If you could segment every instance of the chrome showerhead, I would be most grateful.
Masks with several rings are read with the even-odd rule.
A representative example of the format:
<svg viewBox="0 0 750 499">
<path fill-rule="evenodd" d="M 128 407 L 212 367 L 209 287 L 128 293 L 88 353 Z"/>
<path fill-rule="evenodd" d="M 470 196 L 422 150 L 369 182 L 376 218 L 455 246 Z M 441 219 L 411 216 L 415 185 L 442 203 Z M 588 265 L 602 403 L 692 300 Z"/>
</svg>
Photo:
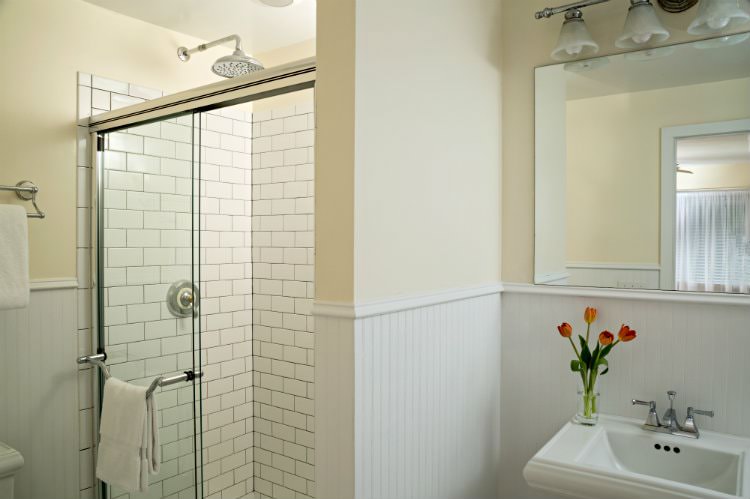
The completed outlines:
<svg viewBox="0 0 750 499">
<path fill-rule="evenodd" d="M 177 51 L 179 59 L 186 63 L 189 60 L 192 53 L 204 51 L 217 45 L 230 41 L 235 41 L 235 51 L 230 55 L 222 57 L 216 60 L 212 66 L 211 71 L 217 75 L 228 78 L 240 76 L 265 69 L 261 62 L 245 53 L 242 49 L 240 36 L 236 35 L 230 35 L 230 36 L 204 44 L 192 49 L 188 49 L 185 47 L 179 47 Z"/>
<path fill-rule="evenodd" d="M 265 69 L 262 63 L 256 59 L 249 56 L 240 49 L 236 49 L 233 54 L 219 58 L 213 64 L 211 69 L 213 73 L 223 77 L 230 78 L 240 76 Z"/>
</svg>

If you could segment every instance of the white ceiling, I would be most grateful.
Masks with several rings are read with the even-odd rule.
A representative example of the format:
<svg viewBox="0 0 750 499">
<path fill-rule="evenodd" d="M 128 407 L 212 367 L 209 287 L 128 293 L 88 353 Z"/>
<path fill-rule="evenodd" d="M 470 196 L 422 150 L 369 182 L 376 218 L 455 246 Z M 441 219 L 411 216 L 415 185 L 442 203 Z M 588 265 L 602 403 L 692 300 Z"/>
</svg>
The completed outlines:
<svg viewBox="0 0 750 499">
<path fill-rule="evenodd" d="M 706 136 L 681 139 L 677 141 L 677 162 L 680 166 L 691 167 L 724 164 L 750 164 L 750 133 L 735 133 L 731 134 Z"/>
<path fill-rule="evenodd" d="M 128 16 L 208 41 L 224 37 L 230 34 L 238 34 L 242 38 L 244 51 L 254 54 L 265 52 L 315 38 L 316 22 L 315 18 L 316 4 L 315 0 L 295 0 L 291 6 L 279 8 L 265 5 L 259 0 L 85 0 L 88 2 Z"/>
</svg>

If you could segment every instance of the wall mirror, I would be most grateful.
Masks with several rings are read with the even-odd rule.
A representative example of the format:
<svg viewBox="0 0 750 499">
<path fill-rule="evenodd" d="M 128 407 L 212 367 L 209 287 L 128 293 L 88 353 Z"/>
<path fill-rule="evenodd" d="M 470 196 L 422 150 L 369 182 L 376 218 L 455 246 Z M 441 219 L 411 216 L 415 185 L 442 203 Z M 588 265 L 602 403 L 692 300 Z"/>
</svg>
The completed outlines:
<svg viewBox="0 0 750 499">
<path fill-rule="evenodd" d="M 750 293 L 750 32 L 729 36 L 537 68 L 535 75 L 535 283 L 542 284 L 738 293 Z"/>
</svg>

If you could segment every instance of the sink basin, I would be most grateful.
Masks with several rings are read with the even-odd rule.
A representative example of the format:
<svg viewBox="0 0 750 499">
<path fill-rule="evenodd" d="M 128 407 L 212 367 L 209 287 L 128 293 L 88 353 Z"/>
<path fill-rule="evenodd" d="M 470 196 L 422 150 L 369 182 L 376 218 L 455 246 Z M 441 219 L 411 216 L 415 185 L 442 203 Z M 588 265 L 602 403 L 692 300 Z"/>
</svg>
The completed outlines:
<svg viewBox="0 0 750 499">
<path fill-rule="evenodd" d="M 600 416 L 598 426 L 590 427 L 567 423 L 524 467 L 524 476 L 530 486 L 563 495 L 590 499 L 613 498 L 627 499 L 680 498 L 750 498 L 750 439 L 701 430 L 701 439 L 694 439 L 647 431 L 641 428 L 642 421 L 612 416 Z"/>
</svg>

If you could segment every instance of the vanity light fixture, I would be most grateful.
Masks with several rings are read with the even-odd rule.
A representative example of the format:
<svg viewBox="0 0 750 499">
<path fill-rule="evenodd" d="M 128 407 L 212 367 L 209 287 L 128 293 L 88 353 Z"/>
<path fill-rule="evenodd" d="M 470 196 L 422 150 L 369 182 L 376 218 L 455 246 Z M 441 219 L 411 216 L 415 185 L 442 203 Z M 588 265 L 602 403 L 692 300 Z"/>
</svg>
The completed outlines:
<svg viewBox="0 0 750 499">
<path fill-rule="evenodd" d="M 581 10 L 577 9 L 572 9 L 565 12 L 565 19 L 562 25 L 557 44 L 551 54 L 553 59 L 562 61 L 591 56 L 597 53 L 599 49 L 598 45 L 591 36 L 585 24 Z"/>
<path fill-rule="evenodd" d="M 631 0 L 631 4 L 624 25 L 622 34 L 616 39 L 615 44 L 618 48 L 636 48 L 648 43 L 657 43 L 662 42 L 668 39 L 670 35 L 669 31 L 662 25 L 650 0 Z"/>
<path fill-rule="evenodd" d="M 703 35 L 714 34 L 733 29 L 750 22 L 750 0 L 657 0 L 662 9 L 671 13 L 683 12 L 699 2 L 697 16 L 689 25 L 688 32 L 693 35 Z M 582 9 L 589 6 L 610 1 L 608 0 L 583 0 L 556 7 L 548 7 L 535 13 L 535 19 L 548 18 L 563 12 L 565 17 L 556 46 L 550 56 L 556 60 L 571 60 L 588 57 L 598 52 L 599 46 L 592 38 L 583 19 Z M 630 0 L 630 5 L 622 33 L 615 41 L 615 47 L 630 49 L 666 41 L 671 36 L 660 20 L 651 0 Z"/>
<path fill-rule="evenodd" d="M 563 61 L 592 56 L 598 52 L 599 46 L 592 38 L 583 19 L 582 8 L 605 2 L 610 0 L 585 0 L 561 6 L 544 9 L 535 13 L 535 19 L 548 18 L 563 12 L 565 16 L 557 43 L 551 54 L 552 59 Z"/>
<path fill-rule="evenodd" d="M 695 35 L 702 35 L 718 33 L 722 31 L 732 29 L 750 22 L 750 12 L 747 11 L 748 5 L 747 0 L 700 0 L 698 7 L 698 12 L 696 17 L 690 24 L 688 28 L 688 33 Z"/>
</svg>

